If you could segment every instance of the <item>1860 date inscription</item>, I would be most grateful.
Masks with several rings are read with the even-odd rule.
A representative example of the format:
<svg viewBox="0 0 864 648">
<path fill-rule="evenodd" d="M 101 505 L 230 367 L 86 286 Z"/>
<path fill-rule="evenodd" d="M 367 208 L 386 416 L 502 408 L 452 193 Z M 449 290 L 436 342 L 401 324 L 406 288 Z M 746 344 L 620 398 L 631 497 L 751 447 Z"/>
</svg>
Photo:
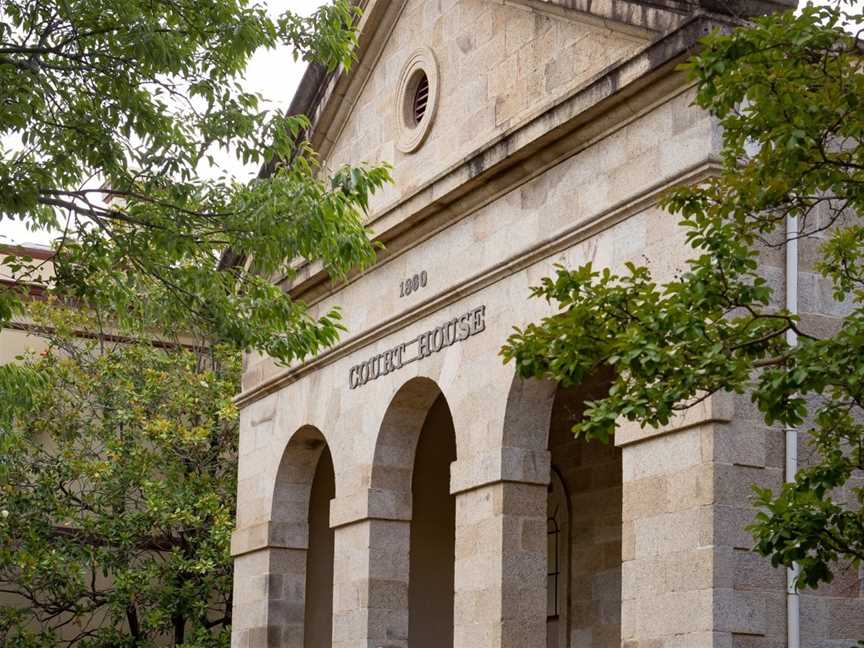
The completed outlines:
<svg viewBox="0 0 864 648">
<path fill-rule="evenodd" d="M 410 295 L 413 292 L 415 292 L 422 288 L 426 287 L 428 280 L 428 273 L 424 270 L 419 273 L 417 273 L 400 282 L 400 298 Z"/>
</svg>

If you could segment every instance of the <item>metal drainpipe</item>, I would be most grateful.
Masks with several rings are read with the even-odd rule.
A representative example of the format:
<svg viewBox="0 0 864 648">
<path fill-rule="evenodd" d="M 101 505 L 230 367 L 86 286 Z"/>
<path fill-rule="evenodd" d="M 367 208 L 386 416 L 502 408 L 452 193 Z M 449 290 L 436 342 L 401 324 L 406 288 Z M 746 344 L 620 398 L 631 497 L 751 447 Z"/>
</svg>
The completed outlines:
<svg viewBox="0 0 864 648">
<path fill-rule="evenodd" d="M 798 275 L 799 269 L 798 240 L 798 220 L 796 216 L 786 216 L 786 310 L 792 314 L 798 314 Z M 799 573 L 799 568 L 797 564 L 787 570 L 787 634 L 788 648 L 800 648 L 800 597 L 795 583 Z M 787 483 L 794 481 L 797 470 L 797 429 L 793 427 L 786 427 L 785 432 L 786 439 L 785 448 L 785 479 Z M 789 346 L 794 348 L 798 343 L 796 331 L 789 330 L 786 335 Z"/>
</svg>

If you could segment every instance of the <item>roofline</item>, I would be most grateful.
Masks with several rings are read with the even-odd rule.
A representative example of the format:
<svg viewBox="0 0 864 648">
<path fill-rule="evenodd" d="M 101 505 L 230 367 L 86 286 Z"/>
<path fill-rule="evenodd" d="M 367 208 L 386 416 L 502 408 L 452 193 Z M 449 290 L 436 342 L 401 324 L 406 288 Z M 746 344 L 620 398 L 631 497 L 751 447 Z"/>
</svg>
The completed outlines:
<svg viewBox="0 0 864 648">
<path fill-rule="evenodd" d="M 44 246 L 29 244 L 0 244 L 0 253 L 12 256 L 21 257 L 28 257 L 40 260 L 52 260 L 56 255 L 55 250 Z"/>
<path fill-rule="evenodd" d="M 306 68 L 303 76 L 289 107 L 289 114 L 294 115 L 311 113 L 310 109 L 315 107 L 316 103 L 321 97 L 321 92 L 326 83 L 336 74 L 334 73 L 327 74 L 323 65 L 319 63 L 309 63 Z"/>
<path fill-rule="evenodd" d="M 696 15 L 705 14 L 740 25 L 748 18 L 795 7 L 798 0 L 491 0 L 497 4 L 523 7 L 527 9 L 601 24 L 605 27 L 633 35 L 640 33 L 645 37 L 657 39 L 674 32 Z M 320 64 L 312 63 L 307 67 L 290 107 L 290 114 L 305 114 L 310 120 L 309 139 L 320 156 L 325 159 L 333 142 L 326 140 L 333 123 L 351 111 L 343 104 L 354 102 L 387 40 L 375 37 L 381 29 L 389 34 L 408 0 L 353 0 L 364 12 L 360 20 L 356 61 L 349 71 L 338 69 L 328 74 Z M 331 99 L 335 99 L 338 107 L 330 108 Z M 367 56 L 373 59 L 372 65 L 367 63 Z"/>
</svg>

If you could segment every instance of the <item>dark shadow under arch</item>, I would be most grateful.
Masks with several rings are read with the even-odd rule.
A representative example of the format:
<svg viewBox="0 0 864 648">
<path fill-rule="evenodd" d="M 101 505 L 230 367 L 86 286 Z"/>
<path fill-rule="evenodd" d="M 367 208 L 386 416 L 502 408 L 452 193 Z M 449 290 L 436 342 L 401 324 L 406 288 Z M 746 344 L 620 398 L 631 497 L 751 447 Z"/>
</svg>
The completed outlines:
<svg viewBox="0 0 864 648">
<path fill-rule="evenodd" d="M 320 456 L 311 488 L 309 512 L 309 546 L 306 559 L 306 591 L 304 613 L 304 648 L 330 648 L 332 643 L 332 627 L 334 580 L 334 531 L 330 528 L 329 511 L 330 502 L 335 495 L 335 476 L 332 459 L 329 448 L 325 447 Z"/>
<path fill-rule="evenodd" d="M 560 569 L 567 574 L 559 600 L 563 607 L 558 620 L 550 619 L 547 625 L 547 648 L 570 648 L 570 636 L 591 637 L 593 646 L 621 646 L 620 610 L 621 606 L 622 497 L 622 451 L 611 442 L 607 444 L 576 438 L 572 432 L 572 426 L 583 417 L 587 402 L 600 398 L 609 390 L 609 377 L 599 375 L 579 386 L 559 387 L 556 391 L 549 424 L 549 447 L 553 474 L 558 478 L 568 501 L 568 549 L 560 554 L 568 562 Z M 581 587 L 581 583 L 591 583 L 591 588 Z"/>
<path fill-rule="evenodd" d="M 412 517 L 410 542 L 409 595 L 409 645 L 413 648 L 443 648 L 453 645 L 454 623 L 455 535 L 455 497 L 450 494 L 450 465 L 456 458 L 456 443 L 452 417 L 446 401 L 441 394 L 433 404 L 424 422 L 417 447 L 412 482 Z"/>
</svg>

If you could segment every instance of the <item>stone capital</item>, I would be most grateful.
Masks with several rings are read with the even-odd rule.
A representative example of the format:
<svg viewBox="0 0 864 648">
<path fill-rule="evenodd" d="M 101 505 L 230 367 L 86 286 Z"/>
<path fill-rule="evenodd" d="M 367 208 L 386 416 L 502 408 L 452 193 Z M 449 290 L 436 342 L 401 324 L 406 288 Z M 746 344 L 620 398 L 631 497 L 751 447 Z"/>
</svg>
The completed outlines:
<svg viewBox="0 0 864 648">
<path fill-rule="evenodd" d="M 308 550 L 308 526 L 305 524 L 268 521 L 236 529 L 233 533 L 231 541 L 231 555 L 234 557 L 271 548 Z"/>
<path fill-rule="evenodd" d="M 392 490 L 369 488 L 357 493 L 335 498 L 330 502 L 330 528 L 336 528 L 370 519 L 394 521 L 411 521 L 411 493 Z"/>
<path fill-rule="evenodd" d="M 531 484 L 548 485 L 550 478 L 551 454 L 545 450 L 537 450 L 522 448 L 504 447 L 490 449 L 480 454 L 470 455 L 451 464 L 451 494 L 455 494 L 498 482 L 511 482 Z"/>
<path fill-rule="evenodd" d="M 734 413 L 734 394 L 719 392 L 712 395 L 689 409 L 676 413 L 667 425 L 658 427 L 641 427 L 638 423 L 622 420 L 617 423 L 615 434 L 615 445 L 620 447 L 629 445 L 643 441 L 647 439 L 664 435 L 709 423 L 728 423 L 732 420 Z"/>
</svg>

